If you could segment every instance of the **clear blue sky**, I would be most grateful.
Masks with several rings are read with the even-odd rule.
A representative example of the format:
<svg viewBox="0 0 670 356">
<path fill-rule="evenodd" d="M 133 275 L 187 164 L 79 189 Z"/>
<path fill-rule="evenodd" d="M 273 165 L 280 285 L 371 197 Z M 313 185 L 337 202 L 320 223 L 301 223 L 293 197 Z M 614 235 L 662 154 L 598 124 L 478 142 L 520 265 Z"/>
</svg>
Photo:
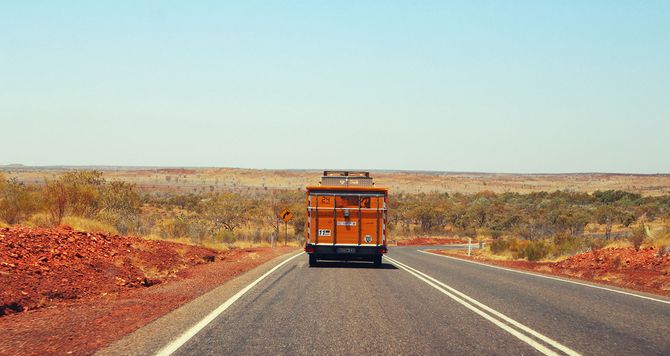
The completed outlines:
<svg viewBox="0 0 670 356">
<path fill-rule="evenodd" d="M 530 1 L 295 1 L 0 1 L 0 164 L 19 163 L 34 165 L 147 165 L 273 168 L 349 168 L 508 172 L 607 172 L 670 173 L 670 1 Z"/>
</svg>

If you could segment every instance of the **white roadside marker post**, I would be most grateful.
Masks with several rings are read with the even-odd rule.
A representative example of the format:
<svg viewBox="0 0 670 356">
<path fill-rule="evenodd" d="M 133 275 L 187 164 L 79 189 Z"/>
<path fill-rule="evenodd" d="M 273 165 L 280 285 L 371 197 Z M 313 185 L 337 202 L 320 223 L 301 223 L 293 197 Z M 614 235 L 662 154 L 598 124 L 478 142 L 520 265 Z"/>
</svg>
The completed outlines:
<svg viewBox="0 0 670 356">
<path fill-rule="evenodd" d="M 468 243 L 468 256 L 471 256 L 471 238 L 469 238 Z"/>
</svg>

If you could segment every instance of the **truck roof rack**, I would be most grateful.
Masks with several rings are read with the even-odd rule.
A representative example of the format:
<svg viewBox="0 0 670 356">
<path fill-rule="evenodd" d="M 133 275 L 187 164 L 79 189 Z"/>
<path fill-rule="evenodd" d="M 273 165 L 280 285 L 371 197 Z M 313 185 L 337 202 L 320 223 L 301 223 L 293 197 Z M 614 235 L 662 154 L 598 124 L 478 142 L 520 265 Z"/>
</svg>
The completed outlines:
<svg viewBox="0 0 670 356">
<path fill-rule="evenodd" d="M 361 171 L 335 171 L 325 170 L 323 174 L 324 177 L 330 176 L 349 177 L 370 177 L 370 173 L 369 172 Z"/>
<path fill-rule="evenodd" d="M 321 181 L 321 186 L 374 186 L 373 180 L 369 172 L 361 171 L 332 171 L 326 170 L 323 174 Z"/>
</svg>

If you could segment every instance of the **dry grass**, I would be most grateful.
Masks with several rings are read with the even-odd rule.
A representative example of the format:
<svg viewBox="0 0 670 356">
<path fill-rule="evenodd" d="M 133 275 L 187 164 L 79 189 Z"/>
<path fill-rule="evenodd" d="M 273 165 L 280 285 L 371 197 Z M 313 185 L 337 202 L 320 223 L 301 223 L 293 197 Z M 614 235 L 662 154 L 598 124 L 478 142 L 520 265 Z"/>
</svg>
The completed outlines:
<svg viewBox="0 0 670 356">
<path fill-rule="evenodd" d="M 76 230 L 91 232 L 103 232 L 111 234 L 118 234 L 118 231 L 112 226 L 103 222 L 95 220 L 72 216 L 63 217 L 62 224 L 67 225 L 71 227 Z"/>
<path fill-rule="evenodd" d="M 52 219 L 50 215 L 46 213 L 38 213 L 33 215 L 22 225 L 25 225 L 31 227 L 36 227 L 45 228 L 52 227 L 53 225 Z"/>
<path fill-rule="evenodd" d="M 604 248 L 628 248 L 633 247 L 633 245 L 629 240 L 625 239 L 615 239 L 617 240 L 613 240 L 605 245 Z"/>
<path fill-rule="evenodd" d="M 73 216 L 67 216 L 62 219 L 61 224 L 69 226 L 76 230 L 91 232 L 102 232 L 112 234 L 119 234 L 116 228 L 109 224 L 96 220 Z M 23 225 L 30 227 L 49 228 L 55 225 L 50 215 L 45 213 L 39 213 L 31 216 Z"/>
<path fill-rule="evenodd" d="M 660 238 L 654 239 L 651 243 L 655 248 L 668 247 L 670 247 L 670 236 L 666 236 L 668 235 L 665 236 Z"/>
<path fill-rule="evenodd" d="M 202 242 L 194 242 L 190 239 L 185 237 L 177 238 L 164 238 L 157 235 L 142 236 L 148 240 L 156 240 L 165 241 L 187 245 L 196 246 L 200 246 L 217 250 L 225 251 L 234 248 L 250 248 L 271 247 L 271 244 L 265 241 L 255 243 L 242 240 L 238 240 L 232 243 L 216 242 L 207 240 Z M 296 247 L 303 246 L 296 241 L 289 241 L 287 246 Z M 284 246 L 283 241 L 276 243 L 276 246 Z"/>
<path fill-rule="evenodd" d="M 565 255 L 555 256 L 551 256 L 540 259 L 539 262 L 548 262 L 553 263 L 560 262 L 575 255 L 576 254 L 563 254 Z"/>
<path fill-rule="evenodd" d="M 504 251 L 499 254 L 494 254 L 491 250 L 490 246 L 485 245 L 483 249 L 481 250 L 475 250 L 478 251 L 474 253 L 476 253 L 491 259 L 496 260 L 514 260 L 513 252 L 509 250 Z M 467 250 L 463 250 L 465 254 L 467 254 Z"/>
<path fill-rule="evenodd" d="M 200 242 L 195 242 L 191 239 L 186 237 L 172 238 L 164 238 L 157 235 L 153 234 L 151 235 L 143 236 L 144 239 L 150 240 L 165 241 L 184 245 L 195 246 L 199 246 L 208 248 L 216 250 L 226 251 L 235 245 L 221 242 L 206 241 Z M 183 248 L 176 248 L 177 253 L 183 256 L 189 249 L 185 247 Z M 243 247 L 249 247 L 248 245 Z M 252 247 L 258 247 L 257 245 Z"/>
<path fill-rule="evenodd" d="M 642 247 L 648 247 L 652 246 L 656 248 L 670 247 L 670 222 L 663 222 L 665 223 L 651 230 L 646 243 Z"/>
</svg>

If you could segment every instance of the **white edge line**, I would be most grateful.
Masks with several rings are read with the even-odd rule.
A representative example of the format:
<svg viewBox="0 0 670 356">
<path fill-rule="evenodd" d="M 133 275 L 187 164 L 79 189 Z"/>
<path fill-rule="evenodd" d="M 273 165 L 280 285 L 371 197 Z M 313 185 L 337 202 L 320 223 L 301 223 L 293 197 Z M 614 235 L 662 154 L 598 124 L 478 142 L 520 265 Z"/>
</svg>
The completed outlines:
<svg viewBox="0 0 670 356">
<path fill-rule="evenodd" d="M 507 332 L 536 349 L 538 351 L 546 355 L 558 355 L 557 353 L 551 350 L 527 336 L 505 324 L 480 310 L 460 298 L 420 275 L 421 272 L 416 273 L 409 268 L 398 262 L 387 257 L 387 260 L 408 272 L 454 300 L 497 326 Z"/>
<path fill-rule="evenodd" d="M 305 252 L 301 252 L 288 258 L 280 263 L 251 283 L 231 297 L 211 312 L 201 320 L 165 346 L 155 354 L 159 356 L 169 356 L 177 350 L 206 326 L 222 313 L 236 301 L 257 284 L 278 269 L 293 259 L 303 254 Z"/>
<path fill-rule="evenodd" d="M 546 275 L 513 269 L 484 263 L 475 261 L 472 261 L 455 257 L 429 252 L 430 251 L 436 251 L 431 249 L 432 250 L 418 250 L 418 251 L 429 255 L 451 259 L 475 264 L 497 269 L 524 274 L 564 282 L 608 291 L 617 293 L 649 300 L 667 304 L 670 304 L 670 301 L 655 298 L 637 294 L 628 292 L 605 287 L 562 278 L 555 277 Z"/>
<path fill-rule="evenodd" d="M 407 267 L 449 290 L 470 302 L 496 316 L 524 331 L 529 334 L 560 350 L 569 355 L 579 355 L 579 353 L 544 335 L 493 309 L 469 296 L 420 271 L 396 261 L 398 263 Z"/>
</svg>

